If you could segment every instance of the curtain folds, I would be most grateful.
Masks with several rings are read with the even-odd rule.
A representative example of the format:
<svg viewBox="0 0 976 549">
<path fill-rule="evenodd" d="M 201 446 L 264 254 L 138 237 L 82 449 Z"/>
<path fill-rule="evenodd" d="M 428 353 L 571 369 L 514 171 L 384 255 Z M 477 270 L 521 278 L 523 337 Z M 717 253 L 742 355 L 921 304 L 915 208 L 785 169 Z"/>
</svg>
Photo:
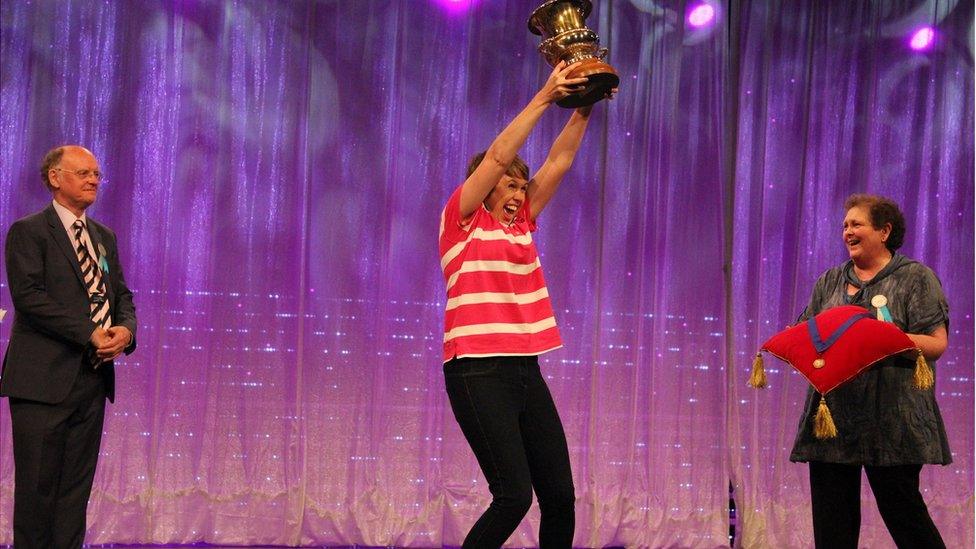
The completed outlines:
<svg viewBox="0 0 976 549">
<path fill-rule="evenodd" d="M 441 367 L 444 286 L 435 246 L 440 209 L 463 178 L 465 166 L 530 99 L 550 72 L 524 22 L 541 0 L 109 1 L 0 3 L 0 230 L 51 200 L 35 172 L 46 149 L 62 143 L 83 143 L 97 154 L 107 178 L 90 215 L 115 229 L 139 319 L 139 349 L 118 367 L 118 399 L 109 409 L 89 514 L 88 543 L 423 546 L 457 545 L 489 500 L 488 488 L 447 404 Z M 973 2 L 731 2 L 709 1 L 715 20 L 699 28 L 686 21 L 692 2 L 598 0 L 586 24 L 599 34 L 622 81 L 617 98 L 598 104 L 576 162 L 540 221 L 536 238 L 565 347 L 543 357 L 542 366 L 567 430 L 577 494 L 577 546 L 720 547 L 729 545 L 729 484 L 736 500 L 738 543 L 746 547 L 809 546 L 812 540 L 805 466 L 786 461 L 805 390 L 802 377 L 771 366 L 771 388 L 760 394 L 744 386 L 757 344 L 797 316 L 820 272 L 844 259 L 839 230 L 845 195 L 860 189 L 885 194 L 902 204 L 910 225 L 905 251 L 937 271 L 951 306 L 950 350 L 938 365 L 939 400 L 956 457 L 952 466 L 923 470 L 924 494 L 950 547 L 973 544 Z M 13 474 L 8 407 L 0 404 L 0 543 L 11 543 Z M 538 168 L 570 112 L 553 106 L 521 150 L 531 168 Z M 938 29 L 935 48 L 921 54 L 906 48 L 904 37 L 921 20 Z M 890 543 L 867 493 L 862 545 Z M 533 509 L 509 544 L 537 546 L 538 511 Z M 5 271 L 0 268 L 0 307 L 12 310 Z M 0 326 L 0 346 L 8 341 L 10 316 Z"/>
<path fill-rule="evenodd" d="M 736 489 L 742 547 L 791 547 L 812 545 L 807 466 L 788 461 L 808 384 L 781 361 L 767 361 L 770 387 L 760 393 L 746 386 L 751 358 L 765 339 L 794 320 L 808 302 L 815 281 L 823 271 L 847 259 L 840 239 L 844 197 L 857 191 L 891 196 L 903 208 L 908 226 L 903 253 L 930 266 L 940 277 L 950 303 L 950 347 L 938 364 L 937 392 L 955 461 L 947 467 L 924 467 L 920 487 L 948 546 L 965 546 L 973 541 L 972 401 L 973 333 L 970 319 L 973 295 L 973 252 L 971 243 L 973 208 L 973 111 L 972 46 L 964 32 L 972 27 L 972 4 L 948 2 L 911 5 L 881 2 L 855 4 L 804 2 L 790 5 L 745 1 L 741 6 L 739 119 L 732 242 L 731 323 L 742 330 L 729 340 L 737 367 L 729 385 L 731 408 L 730 448 L 738 455 L 731 475 Z M 865 480 L 862 487 L 862 546 L 893 547 Z M 916 53 L 907 44 L 912 31 L 928 24 L 938 29 L 933 49 Z"/>
</svg>

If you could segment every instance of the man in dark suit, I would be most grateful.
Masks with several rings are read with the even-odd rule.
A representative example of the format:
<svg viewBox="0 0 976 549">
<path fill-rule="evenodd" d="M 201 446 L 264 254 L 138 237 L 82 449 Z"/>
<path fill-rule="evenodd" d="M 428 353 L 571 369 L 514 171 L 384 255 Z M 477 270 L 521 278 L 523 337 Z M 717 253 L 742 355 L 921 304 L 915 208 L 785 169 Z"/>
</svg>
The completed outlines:
<svg viewBox="0 0 976 549">
<path fill-rule="evenodd" d="M 17 548 L 81 548 L 86 530 L 86 510 L 94 476 L 104 418 L 105 399 L 114 400 L 114 360 L 121 352 L 131 353 L 135 347 L 136 318 L 131 292 L 126 286 L 119 262 L 115 232 L 87 217 L 84 211 L 95 201 L 102 176 L 98 162 L 92 153 L 81 146 L 65 146 L 52 149 L 44 158 L 40 173 L 54 200 L 44 210 L 14 222 L 7 235 L 5 249 L 7 274 L 15 315 L 0 375 L 0 396 L 8 396 L 12 424 L 15 473 L 14 508 L 14 543 Z"/>
</svg>

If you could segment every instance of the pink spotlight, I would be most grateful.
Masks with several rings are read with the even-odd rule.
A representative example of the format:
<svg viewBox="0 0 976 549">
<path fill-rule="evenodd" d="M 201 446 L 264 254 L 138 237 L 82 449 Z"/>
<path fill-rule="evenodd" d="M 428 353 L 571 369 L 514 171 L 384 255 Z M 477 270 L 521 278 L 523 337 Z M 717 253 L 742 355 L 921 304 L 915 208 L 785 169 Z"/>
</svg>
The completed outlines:
<svg viewBox="0 0 976 549">
<path fill-rule="evenodd" d="M 687 20 L 690 25 L 694 27 L 702 27 L 711 23 L 715 17 L 715 10 L 713 6 L 707 3 L 702 3 L 690 10 Z"/>
<path fill-rule="evenodd" d="M 934 28 L 926 26 L 919 29 L 913 34 L 910 40 L 910 47 L 917 51 L 926 50 L 934 43 L 935 35 Z"/>
</svg>

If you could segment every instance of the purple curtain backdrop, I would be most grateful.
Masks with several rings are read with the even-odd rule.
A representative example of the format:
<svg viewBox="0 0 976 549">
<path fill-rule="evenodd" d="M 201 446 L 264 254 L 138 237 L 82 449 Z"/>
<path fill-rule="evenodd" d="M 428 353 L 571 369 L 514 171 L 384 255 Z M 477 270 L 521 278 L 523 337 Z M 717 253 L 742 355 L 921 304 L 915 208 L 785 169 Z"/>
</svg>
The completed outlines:
<svg viewBox="0 0 976 549">
<path fill-rule="evenodd" d="M 729 437 L 743 547 L 812 547 L 807 466 L 787 461 L 806 394 L 807 381 L 776 359 L 766 362 L 771 387 L 761 392 L 746 387 L 752 356 L 764 340 L 794 320 L 808 302 L 815 281 L 823 271 L 848 259 L 841 238 L 844 199 L 851 193 L 864 191 L 890 196 L 903 207 L 908 228 L 903 253 L 930 266 L 941 278 L 950 306 L 950 348 L 937 364 L 937 400 L 946 423 L 954 464 L 923 468 L 921 490 L 949 548 L 973 546 L 973 263 L 973 2 L 743 2 L 740 13 L 737 148 L 732 243 L 731 325 L 737 330 L 729 340 L 735 363 L 728 392 L 732 420 Z M 862 482 L 862 547 L 893 547 L 866 481 Z M 912 51 L 907 37 L 926 24 L 937 28 L 936 42 L 928 52 Z"/>
<path fill-rule="evenodd" d="M 81 141 L 98 154 L 108 178 L 90 215 L 115 227 L 140 318 L 139 350 L 118 368 L 119 399 L 108 408 L 101 459 L 89 512 L 89 543 L 350 544 L 430 546 L 457 543 L 488 501 L 487 487 L 447 405 L 440 368 L 444 288 L 435 249 L 439 210 L 463 175 L 464 166 L 528 100 L 549 72 L 523 22 L 540 1 L 210 1 L 0 3 L 0 231 L 50 200 L 35 172 L 41 156 L 52 145 Z M 620 96 L 597 109 L 576 164 L 541 220 L 538 241 L 566 348 L 545 356 L 543 366 L 566 426 L 577 489 L 577 546 L 719 547 L 728 545 L 728 484 L 735 485 L 747 547 L 810 545 L 805 467 L 785 462 L 804 390 L 796 376 L 772 373 L 772 390 L 756 394 L 743 389 L 751 353 L 770 328 L 794 316 L 817 274 L 843 258 L 837 232 L 844 194 L 862 188 L 888 193 L 904 204 L 912 225 L 907 251 L 939 272 L 952 304 L 952 344 L 940 365 L 938 387 L 957 463 L 925 472 L 926 495 L 951 546 L 972 545 L 973 206 L 972 1 L 939 16 L 940 46 L 930 54 L 911 54 L 881 28 L 925 3 L 873 2 L 850 23 L 847 2 L 798 4 L 784 13 L 756 4 L 715 4 L 719 24 L 697 31 L 685 27 L 683 2 L 603 0 L 587 22 L 602 38 L 622 79 Z M 7 406 L 0 406 L 0 543 L 10 543 L 13 472 Z M 551 109 L 522 152 L 536 168 L 569 112 Z M 538 513 L 533 510 L 510 544 L 537 545 Z M 861 542 L 883 546 L 886 534 L 869 517 Z M 10 321 L 0 324 L 0 344 L 6 345 Z M 0 307 L 12 308 L 4 285 Z"/>
</svg>

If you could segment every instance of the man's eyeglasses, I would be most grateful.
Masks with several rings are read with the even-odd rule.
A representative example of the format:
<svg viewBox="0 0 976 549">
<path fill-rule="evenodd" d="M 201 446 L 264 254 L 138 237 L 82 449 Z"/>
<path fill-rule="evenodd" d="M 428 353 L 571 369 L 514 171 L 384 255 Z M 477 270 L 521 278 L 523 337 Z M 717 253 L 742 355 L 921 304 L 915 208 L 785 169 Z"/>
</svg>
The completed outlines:
<svg viewBox="0 0 976 549">
<path fill-rule="evenodd" d="M 100 182 L 102 180 L 103 176 L 102 172 L 95 170 L 94 171 L 85 169 L 79 170 L 69 170 L 61 168 L 51 168 L 58 171 L 62 171 L 74 174 L 81 179 L 86 179 L 93 176 L 95 180 Z"/>
</svg>

